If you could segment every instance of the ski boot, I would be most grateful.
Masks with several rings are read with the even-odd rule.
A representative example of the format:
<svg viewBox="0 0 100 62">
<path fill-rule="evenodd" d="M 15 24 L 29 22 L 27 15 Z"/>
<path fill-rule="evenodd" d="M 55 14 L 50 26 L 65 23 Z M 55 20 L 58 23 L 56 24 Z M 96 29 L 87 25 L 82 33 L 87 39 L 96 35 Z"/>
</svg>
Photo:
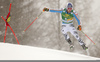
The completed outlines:
<svg viewBox="0 0 100 62">
<path fill-rule="evenodd" d="M 81 45 L 84 50 L 87 50 L 89 48 L 85 46 L 86 45 Z"/>
<path fill-rule="evenodd" d="M 73 49 L 75 47 L 72 45 L 70 45 L 70 49 Z"/>
<path fill-rule="evenodd" d="M 72 45 L 72 41 L 69 39 L 67 39 L 67 41 L 70 45 L 69 44 L 71 50 L 72 49 L 75 47 Z"/>
</svg>

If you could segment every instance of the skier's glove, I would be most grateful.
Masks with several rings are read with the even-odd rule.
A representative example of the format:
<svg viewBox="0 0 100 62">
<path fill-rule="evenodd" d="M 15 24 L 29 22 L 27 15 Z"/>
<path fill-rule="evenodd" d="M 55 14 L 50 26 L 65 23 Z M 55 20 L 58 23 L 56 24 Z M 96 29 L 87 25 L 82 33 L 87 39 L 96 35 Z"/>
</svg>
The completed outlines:
<svg viewBox="0 0 100 62">
<path fill-rule="evenodd" d="M 49 8 L 44 8 L 43 11 L 49 11 Z"/>
<path fill-rule="evenodd" d="M 77 29 L 77 30 L 81 31 L 82 29 L 81 25 L 79 25 Z"/>
</svg>

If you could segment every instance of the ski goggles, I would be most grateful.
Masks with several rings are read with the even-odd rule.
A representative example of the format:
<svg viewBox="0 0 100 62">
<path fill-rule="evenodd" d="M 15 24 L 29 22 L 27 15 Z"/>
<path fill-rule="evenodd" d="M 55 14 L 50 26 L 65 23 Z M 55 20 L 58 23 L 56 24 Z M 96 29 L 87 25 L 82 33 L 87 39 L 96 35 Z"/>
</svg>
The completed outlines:
<svg viewBox="0 0 100 62">
<path fill-rule="evenodd" d="M 68 8 L 68 10 L 72 10 L 72 8 Z"/>
</svg>

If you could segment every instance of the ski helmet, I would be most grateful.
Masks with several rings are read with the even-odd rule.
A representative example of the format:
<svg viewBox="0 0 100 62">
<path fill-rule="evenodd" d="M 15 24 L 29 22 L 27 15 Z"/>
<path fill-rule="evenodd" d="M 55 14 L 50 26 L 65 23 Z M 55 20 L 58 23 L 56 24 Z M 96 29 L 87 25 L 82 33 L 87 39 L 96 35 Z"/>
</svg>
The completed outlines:
<svg viewBox="0 0 100 62">
<path fill-rule="evenodd" d="M 69 8 L 73 8 L 73 7 L 72 3 L 68 3 L 67 8 L 68 9 Z"/>
</svg>

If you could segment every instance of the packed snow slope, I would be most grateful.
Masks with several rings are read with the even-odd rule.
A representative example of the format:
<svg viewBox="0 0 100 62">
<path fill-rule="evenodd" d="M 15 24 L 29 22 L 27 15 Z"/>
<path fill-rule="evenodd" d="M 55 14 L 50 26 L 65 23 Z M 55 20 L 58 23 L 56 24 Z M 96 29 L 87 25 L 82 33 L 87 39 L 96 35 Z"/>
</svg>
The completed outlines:
<svg viewBox="0 0 100 62">
<path fill-rule="evenodd" d="M 99 58 L 90 57 L 90 56 L 81 55 L 76 53 L 72 53 L 63 51 L 55 50 L 42 48 L 34 47 L 27 46 L 17 45 L 10 44 L 4 43 L 0 43 L 0 60 L 100 60 Z"/>
</svg>

